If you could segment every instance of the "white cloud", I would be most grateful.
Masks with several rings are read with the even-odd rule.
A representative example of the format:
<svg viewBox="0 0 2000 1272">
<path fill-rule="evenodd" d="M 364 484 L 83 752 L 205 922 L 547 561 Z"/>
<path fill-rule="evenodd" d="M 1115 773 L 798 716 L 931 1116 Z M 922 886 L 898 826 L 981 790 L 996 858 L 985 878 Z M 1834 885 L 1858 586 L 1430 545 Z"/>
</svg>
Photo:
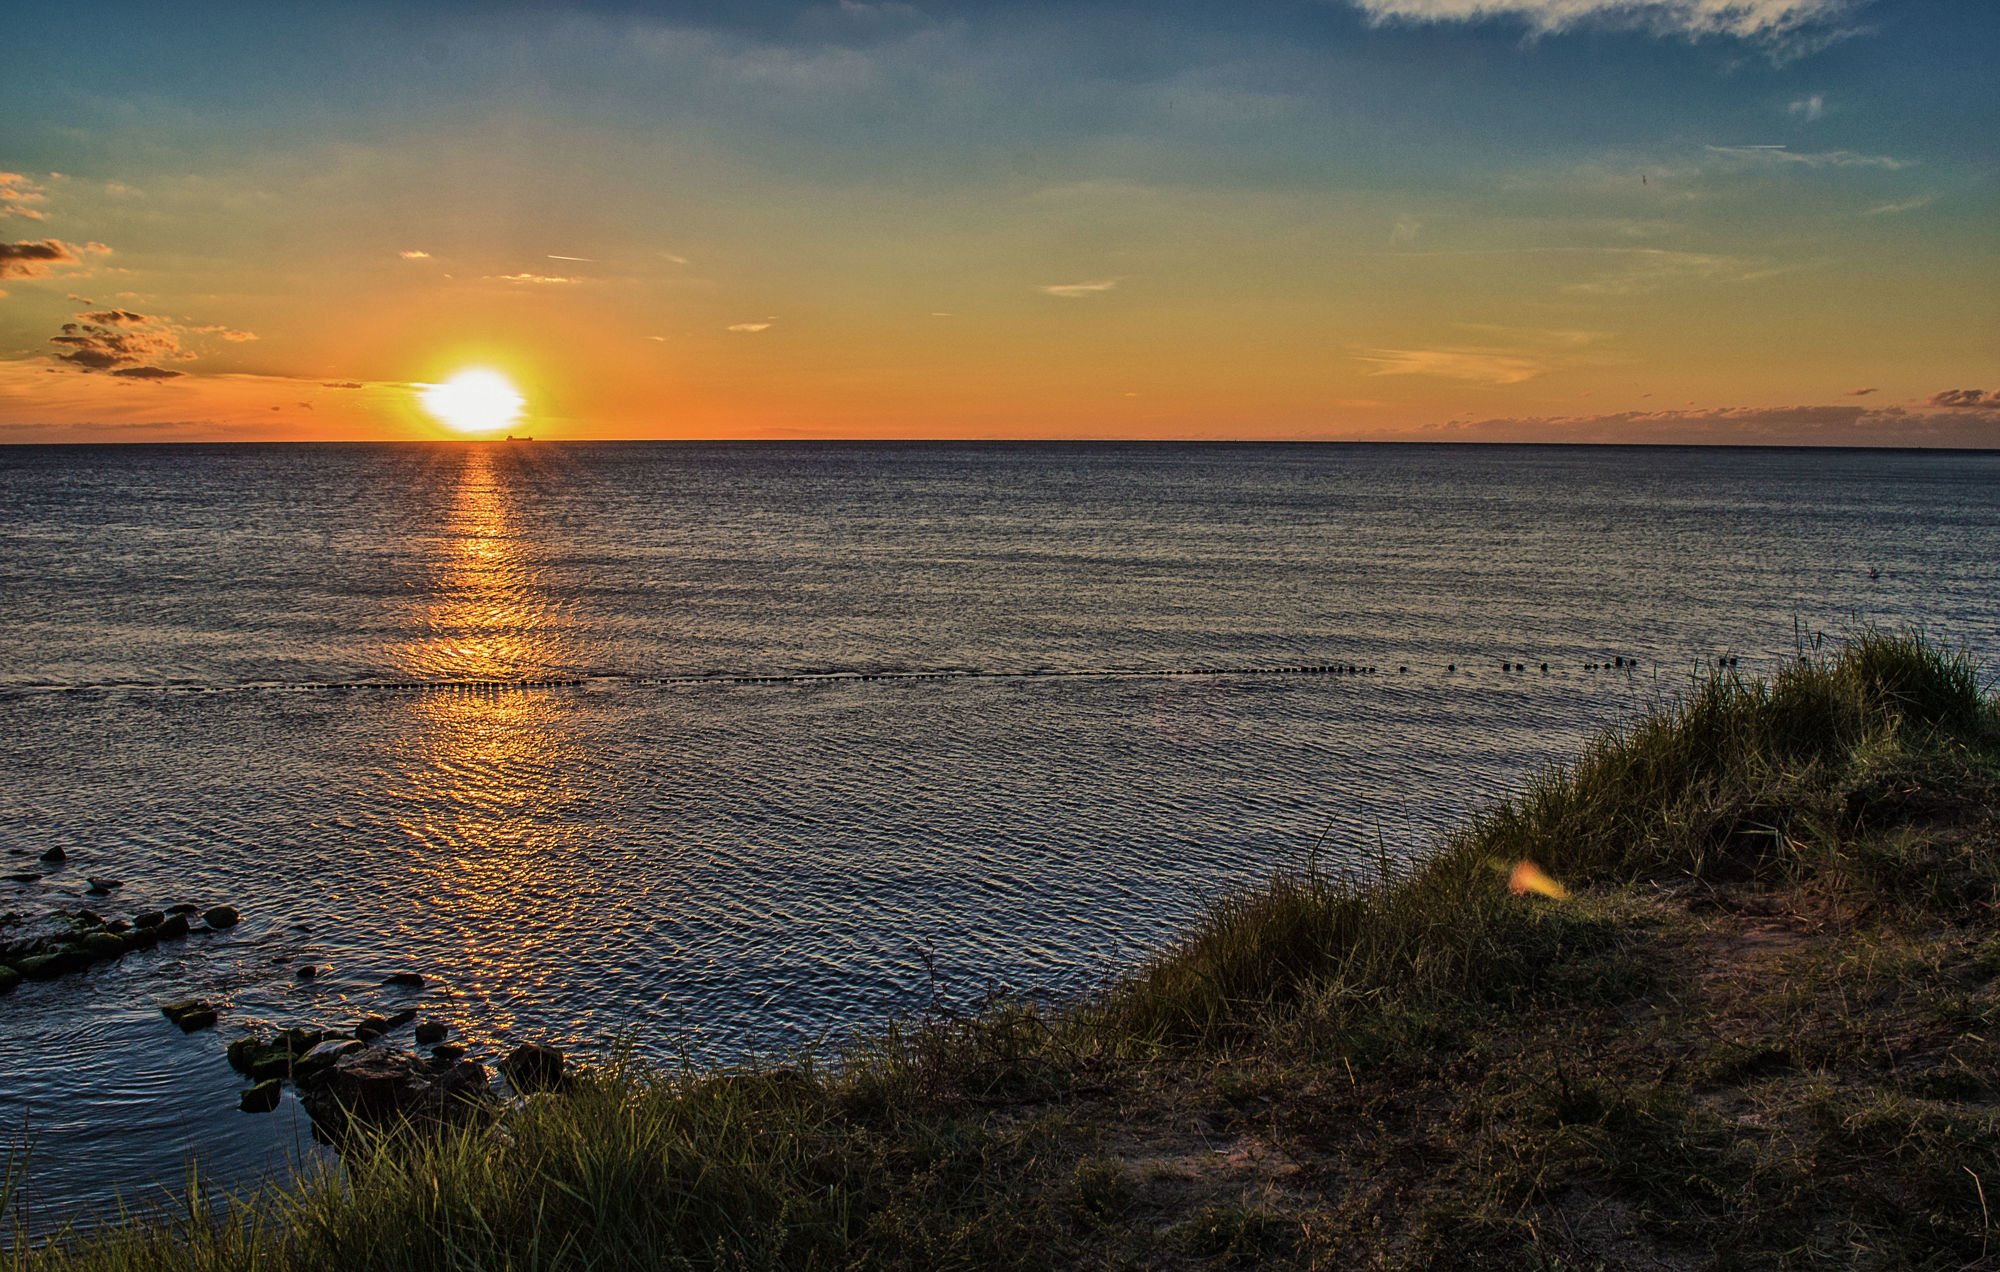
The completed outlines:
<svg viewBox="0 0 2000 1272">
<path fill-rule="evenodd" d="M 1926 193 L 1909 199 L 1877 205 L 1864 210 L 1861 215 L 1871 217 L 1900 214 L 1919 210 L 1934 203 L 1938 196 L 1934 193 Z"/>
<path fill-rule="evenodd" d="M 548 276 L 524 272 L 512 275 L 498 276 L 499 280 L 518 284 L 541 285 L 568 285 L 576 283 L 578 279 L 562 276 Z"/>
<path fill-rule="evenodd" d="M 400 258 L 406 260 L 424 260 L 431 259 L 431 254 L 426 251 L 418 249 L 408 249 L 399 252 Z"/>
<path fill-rule="evenodd" d="M 1537 33 L 1557 33 L 1584 24 L 1612 25 L 1689 38 L 1725 36 L 1774 42 L 1788 42 L 1816 28 L 1827 28 L 1857 5 L 1855 0 L 1350 0 L 1376 23 L 1469 22 L 1502 18 L 1520 21 Z"/>
<path fill-rule="evenodd" d="M 727 327 L 727 331 L 736 333 L 751 334 L 762 332 L 772 327 L 774 321 L 759 321 L 732 324 Z"/>
<path fill-rule="evenodd" d="M 1791 101 L 1787 108 L 1789 114 L 1809 122 L 1821 119 L 1826 113 L 1825 99 L 1822 94 L 1813 94 L 1808 96 Z"/>
<path fill-rule="evenodd" d="M 1668 285 L 1687 282 L 1744 283 L 1784 273 L 1785 269 L 1757 259 L 1715 254 L 1673 251 L 1662 249 L 1633 249 L 1618 253 L 1622 263 L 1585 281 L 1566 285 L 1562 290 L 1571 295 L 1622 296 L 1650 292 Z"/>
<path fill-rule="evenodd" d="M 1814 169 L 1825 168 L 1869 168 L 1897 171 L 1913 166 L 1915 161 L 1884 155 L 1869 155 L 1847 150 L 1816 152 L 1793 151 L 1783 145 L 1757 144 L 1756 145 L 1706 146 L 1710 153 L 1746 163 L 1759 163 L 1781 165 L 1799 165 Z"/>
<path fill-rule="evenodd" d="M 1050 296 L 1068 299 L 1086 298 L 1108 292 L 1116 288 L 1118 284 L 1116 279 L 1108 279 L 1084 282 L 1047 285 L 1040 286 L 1038 290 Z"/>
</svg>

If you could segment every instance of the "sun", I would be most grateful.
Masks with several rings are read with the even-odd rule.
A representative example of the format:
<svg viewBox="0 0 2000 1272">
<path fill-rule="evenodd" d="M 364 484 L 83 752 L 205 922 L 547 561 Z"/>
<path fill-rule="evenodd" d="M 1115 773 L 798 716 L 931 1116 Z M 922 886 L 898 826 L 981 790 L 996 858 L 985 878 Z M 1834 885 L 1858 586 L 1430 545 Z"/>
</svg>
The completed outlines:
<svg viewBox="0 0 2000 1272">
<path fill-rule="evenodd" d="M 475 368 L 461 371 L 441 383 L 424 386 L 420 399 L 425 410 L 448 428 L 463 433 L 491 432 L 508 426 L 518 419 L 525 399 L 504 375 L 488 369 Z"/>
</svg>

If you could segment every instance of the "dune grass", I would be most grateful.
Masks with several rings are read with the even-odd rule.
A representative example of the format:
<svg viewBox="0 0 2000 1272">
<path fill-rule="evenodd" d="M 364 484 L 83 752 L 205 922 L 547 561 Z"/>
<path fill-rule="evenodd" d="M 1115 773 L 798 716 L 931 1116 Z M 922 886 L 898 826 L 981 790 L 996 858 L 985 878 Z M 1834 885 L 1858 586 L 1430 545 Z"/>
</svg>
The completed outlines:
<svg viewBox="0 0 2000 1272">
<path fill-rule="evenodd" d="M 1491 808 L 1407 872 L 1364 883 L 1296 873 L 1219 903 L 1187 938 L 1096 998 L 1058 1011 L 1018 1003 L 896 1027 L 825 1062 L 731 1071 L 662 1070 L 615 1057 L 563 1096 L 537 1096 L 493 1131 L 382 1137 L 351 1152 L 346 1166 L 272 1195 L 15 1249 L 8 1269 L 182 1269 L 1190 1267 L 1965 1267 L 2000 1257 L 2000 1090 L 2000 835 L 2000 720 L 1968 661 L 1917 636 L 1868 634 L 1760 682 L 1719 675 Z M 1574 890 L 1567 901 L 1509 893 L 1505 869 L 1534 860 Z"/>
</svg>

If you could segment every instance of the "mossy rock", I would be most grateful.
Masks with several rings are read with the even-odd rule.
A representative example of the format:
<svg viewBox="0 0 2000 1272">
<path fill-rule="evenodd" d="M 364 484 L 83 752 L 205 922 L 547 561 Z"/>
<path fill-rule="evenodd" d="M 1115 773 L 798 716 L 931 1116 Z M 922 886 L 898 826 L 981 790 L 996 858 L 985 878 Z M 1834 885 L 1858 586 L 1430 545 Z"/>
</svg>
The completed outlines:
<svg viewBox="0 0 2000 1272">
<path fill-rule="evenodd" d="M 270 1080 L 290 1078 L 293 1068 L 293 1054 L 281 1047 L 260 1050 L 249 1061 L 248 1076 L 259 1083 Z"/>
<path fill-rule="evenodd" d="M 231 1068 L 242 1074 L 250 1075 L 252 1060 L 267 1047 L 265 1042 L 255 1034 L 250 1034 L 232 1041 L 227 1047 L 227 1057 Z"/>
<path fill-rule="evenodd" d="M 150 910 L 135 914 L 132 921 L 136 927 L 141 929 L 156 928 L 164 922 L 166 915 L 160 910 Z"/>
<path fill-rule="evenodd" d="M 21 959 L 18 965 L 19 973 L 27 980 L 50 980 L 88 965 L 89 958 L 70 946 L 59 946 L 52 950 Z"/>
<path fill-rule="evenodd" d="M 0 964 L 0 994 L 8 993 L 20 983 L 23 977 L 15 968 L 6 964 Z"/>
<path fill-rule="evenodd" d="M 259 1081 L 241 1095 L 239 1107 L 242 1111 L 256 1113 L 269 1112 L 275 1109 L 281 1100 L 282 1084 L 276 1077 Z"/>
<path fill-rule="evenodd" d="M 183 914 L 173 914 L 166 917 L 155 929 L 161 939 L 177 939 L 186 937 L 191 929 L 188 919 Z"/>
<path fill-rule="evenodd" d="M 85 936 L 79 945 L 84 954 L 93 960 L 113 960 L 122 956 L 127 950 L 126 942 L 116 934 L 101 931 Z"/>
</svg>

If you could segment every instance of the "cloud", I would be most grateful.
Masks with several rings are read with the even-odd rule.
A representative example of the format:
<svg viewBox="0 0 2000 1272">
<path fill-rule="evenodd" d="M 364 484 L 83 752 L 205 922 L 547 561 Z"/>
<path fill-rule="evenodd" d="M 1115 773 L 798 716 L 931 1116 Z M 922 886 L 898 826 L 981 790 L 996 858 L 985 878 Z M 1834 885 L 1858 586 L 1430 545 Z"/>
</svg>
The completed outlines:
<svg viewBox="0 0 2000 1272">
<path fill-rule="evenodd" d="M 1620 251 L 1623 263 L 1588 280 L 1563 286 L 1563 292 L 1574 295 L 1599 296 L 1625 296 L 1645 293 L 1679 283 L 1694 282 L 1717 283 L 1745 283 L 1785 273 L 1785 269 L 1754 258 L 1647 248 Z"/>
<path fill-rule="evenodd" d="M 690 264 L 690 258 L 670 252 L 660 252 L 661 257 L 674 264 L 680 266 L 686 266 Z"/>
<path fill-rule="evenodd" d="M 1857 5 L 1854 0 L 1350 0 L 1375 23 L 1462 23 L 1500 19 L 1518 21 L 1537 34 L 1556 34 L 1585 24 L 1644 30 L 1656 35 L 1695 39 L 1722 35 L 1785 47 L 1812 46 L 1838 36 L 1836 21 Z"/>
<path fill-rule="evenodd" d="M 164 380 L 182 377 L 185 373 L 174 370 L 142 365 L 111 370 L 110 375 L 139 380 Z"/>
<path fill-rule="evenodd" d="M 321 387 L 333 389 L 349 390 L 363 388 L 362 383 L 353 381 L 342 381 L 338 382 L 322 382 Z"/>
<path fill-rule="evenodd" d="M 0 241 L 0 278 L 36 278 L 44 276 L 56 268 L 82 266 L 88 256 L 109 254 L 111 249 L 103 244 L 94 242 L 79 245 L 55 239 L 7 243 Z"/>
<path fill-rule="evenodd" d="M 1819 152 L 1795 151 L 1779 144 L 1750 144 L 1746 145 L 1710 145 L 1705 148 L 1711 153 L 1746 163 L 1759 163 L 1775 165 L 1800 165 L 1811 169 L 1832 168 L 1869 168 L 1896 172 L 1914 166 L 1916 161 L 1885 155 L 1871 155 L 1843 149 Z"/>
<path fill-rule="evenodd" d="M 1359 360 L 1372 364 L 1374 369 L 1367 374 L 1378 376 L 1423 375 L 1485 384 L 1497 387 L 1524 382 L 1547 372 L 1547 365 L 1534 357 L 1517 352 L 1476 348 L 1437 348 L 1433 349 L 1374 349 L 1361 351 L 1355 355 Z"/>
<path fill-rule="evenodd" d="M 1908 199 L 1877 205 L 1864 210 L 1861 215 L 1871 217 L 1900 214 L 1919 210 L 1934 203 L 1938 196 L 1934 193 L 1928 193 Z"/>
<path fill-rule="evenodd" d="M 1037 289 L 1045 294 L 1055 297 L 1069 299 L 1085 298 L 1105 293 L 1115 289 L 1119 285 L 1116 279 L 1107 279 L 1087 282 L 1043 285 Z"/>
<path fill-rule="evenodd" d="M 62 324 L 59 335 L 49 338 L 49 343 L 63 347 L 55 358 L 83 371 L 105 371 L 127 369 L 181 352 L 179 336 L 170 329 L 150 325 L 154 320 L 124 311 L 113 311 L 123 318 L 138 319 L 138 323 L 122 323 L 117 326 L 88 321 L 73 321 Z"/>
<path fill-rule="evenodd" d="M 1817 121 L 1824 117 L 1826 109 L 1824 94 L 1813 94 L 1808 96 L 1791 101 L 1787 107 L 1787 113 L 1808 122 Z"/>
<path fill-rule="evenodd" d="M 2000 390 L 1985 392 L 1975 389 L 1940 390 L 1928 399 L 1928 405 L 1953 410 L 2000 411 Z"/>
<path fill-rule="evenodd" d="M 765 331 L 773 325 L 773 321 L 760 321 L 738 323 L 729 325 L 726 330 L 730 332 L 750 334 Z"/>
<path fill-rule="evenodd" d="M 575 278 L 563 276 L 551 276 L 525 272 L 517 274 L 498 276 L 498 280 L 517 284 L 540 285 L 569 285 L 578 282 Z"/>
<path fill-rule="evenodd" d="M 585 263 L 594 263 L 594 258 L 587 258 L 578 256 L 574 256 L 553 254 L 546 254 L 546 259 Z"/>
<path fill-rule="evenodd" d="M 1863 387 L 1852 389 L 1847 391 L 1846 396 L 1859 397 L 1871 395 L 1879 391 L 1874 387 Z"/>
<path fill-rule="evenodd" d="M 400 258 L 406 260 L 427 260 L 432 258 L 430 253 L 420 249 L 406 249 L 398 253 Z"/>
<path fill-rule="evenodd" d="M 208 325 L 191 328 L 198 333 L 219 335 L 223 340 L 234 343 L 257 341 L 260 337 L 252 332 L 229 328 L 222 325 Z"/>
<path fill-rule="evenodd" d="M 159 321 L 153 317 L 122 309 L 111 309 L 102 311 L 81 313 L 76 315 L 78 319 L 91 323 L 114 326 L 144 326 Z"/>
<path fill-rule="evenodd" d="M 1388 239 L 1389 245 L 1393 247 L 1414 243 L 1418 238 L 1421 228 L 1421 222 L 1413 217 L 1406 216 L 1398 218 L 1392 227 Z"/>
<path fill-rule="evenodd" d="M 0 220 L 11 216 L 31 220 L 44 220 L 44 213 L 31 205 L 45 202 L 46 198 L 41 185 L 22 174 L 0 171 Z"/>
</svg>

